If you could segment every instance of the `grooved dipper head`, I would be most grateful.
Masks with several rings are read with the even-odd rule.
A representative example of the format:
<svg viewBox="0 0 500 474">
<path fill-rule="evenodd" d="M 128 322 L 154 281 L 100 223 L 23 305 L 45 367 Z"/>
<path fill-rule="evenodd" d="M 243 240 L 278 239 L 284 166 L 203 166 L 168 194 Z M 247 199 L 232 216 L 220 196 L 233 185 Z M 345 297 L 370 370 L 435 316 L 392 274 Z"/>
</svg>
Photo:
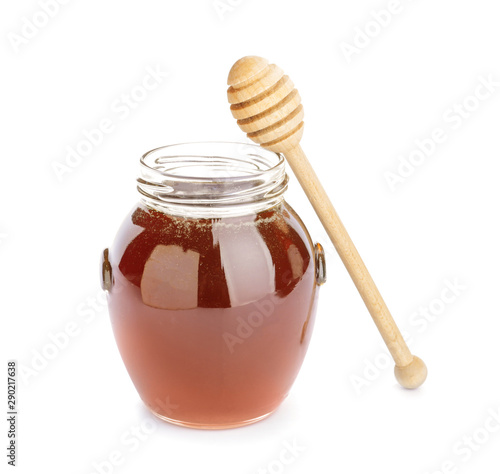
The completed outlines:
<svg viewBox="0 0 500 474">
<path fill-rule="evenodd" d="M 298 145 L 302 136 L 304 124 L 303 120 L 304 114 L 299 94 L 289 77 L 285 75 L 281 69 L 262 58 L 255 56 L 248 56 L 242 58 L 235 63 L 231 69 L 228 78 L 229 87 L 227 92 L 232 114 L 240 127 L 253 141 L 272 151 L 284 153 L 288 150 Z"/>
</svg>

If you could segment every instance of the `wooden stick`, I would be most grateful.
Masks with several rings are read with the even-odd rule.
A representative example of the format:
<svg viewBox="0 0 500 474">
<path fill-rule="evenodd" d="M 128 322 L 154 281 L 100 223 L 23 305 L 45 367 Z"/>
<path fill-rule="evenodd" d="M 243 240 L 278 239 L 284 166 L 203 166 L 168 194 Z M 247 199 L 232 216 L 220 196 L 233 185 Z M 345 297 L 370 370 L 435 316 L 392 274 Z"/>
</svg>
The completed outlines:
<svg viewBox="0 0 500 474">
<path fill-rule="evenodd" d="M 238 124 L 248 137 L 270 150 L 284 154 L 289 164 L 316 212 L 363 299 L 396 364 L 395 375 L 399 383 L 406 388 L 417 388 L 426 380 L 427 368 L 421 359 L 412 355 L 366 267 L 302 149 L 299 143 L 303 133 L 303 118 L 304 114 L 299 95 L 290 79 L 276 65 L 271 65 L 263 58 L 251 56 L 238 60 L 230 71 L 228 82 L 228 97 L 233 115 L 238 120 Z"/>
</svg>

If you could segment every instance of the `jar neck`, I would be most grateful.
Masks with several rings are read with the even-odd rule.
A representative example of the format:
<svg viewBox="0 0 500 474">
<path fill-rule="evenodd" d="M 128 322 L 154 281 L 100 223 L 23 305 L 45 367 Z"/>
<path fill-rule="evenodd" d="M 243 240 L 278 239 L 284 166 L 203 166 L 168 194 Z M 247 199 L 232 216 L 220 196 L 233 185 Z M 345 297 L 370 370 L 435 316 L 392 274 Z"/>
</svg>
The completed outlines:
<svg viewBox="0 0 500 474">
<path fill-rule="evenodd" d="M 145 204 L 166 213 L 188 217 L 217 218 L 256 213 L 277 206 L 283 199 L 283 194 L 287 188 L 288 179 L 283 156 L 251 144 L 219 142 L 202 142 L 172 145 L 158 148 L 150 151 L 141 158 L 137 188 Z"/>
</svg>

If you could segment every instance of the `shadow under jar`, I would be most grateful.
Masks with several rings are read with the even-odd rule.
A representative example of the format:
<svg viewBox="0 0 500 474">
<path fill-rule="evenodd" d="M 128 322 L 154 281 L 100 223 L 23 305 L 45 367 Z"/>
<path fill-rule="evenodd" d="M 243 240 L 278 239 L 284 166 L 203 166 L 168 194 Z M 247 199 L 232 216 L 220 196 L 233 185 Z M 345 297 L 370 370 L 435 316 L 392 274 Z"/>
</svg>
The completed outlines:
<svg viewBox="0 0 500 474">
<path fill-rule="evenodd" d="M 241 426 L 263 419 L 277 409 L 288 393 L 304 360 L 313 327 L 319 286 L 325 279 L 324 254 L 320 245 L 314 246 L 304 224 L 283 197 L 288 181 L 283 157 L 255 145 L 209 142 L 167 146 L 147 152 L 141 159 L 138 188 L 141 198 L 122 224 L 111 248 L 104 251 L 102 258 L 102 285 L 108 294 L 108 304 L 113 330 L 122 359 L 142 400 L 155 415 L 168 422 L 196 428 L 214 429 Z"/>
</svg>

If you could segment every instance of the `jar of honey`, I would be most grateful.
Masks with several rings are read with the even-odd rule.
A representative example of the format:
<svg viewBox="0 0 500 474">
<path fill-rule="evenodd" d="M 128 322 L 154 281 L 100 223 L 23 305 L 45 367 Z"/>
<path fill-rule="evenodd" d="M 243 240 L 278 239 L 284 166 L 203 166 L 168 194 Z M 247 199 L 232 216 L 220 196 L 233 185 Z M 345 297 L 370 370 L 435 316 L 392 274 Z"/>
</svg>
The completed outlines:
<svg viewBox="0 0 500 474">
<path fill-rule="evenodd" d="M 241 426 L 261 420 L 274 412 L 288 394 L 303 362 L 313 329 L 319 285 L 325 281 L 324 252 L 319 244 L 314 245 L 302 221 L 284 199 L 288 181 L 283 157 L 255 145 L 209 142 L 174 145 L 155 149 L 142 156 L 137 187 L 141 197 L 121 226 L 113 245 L 102 254 L 102 287 L 106 290 L 112 327 L 122 359 L 142 400 L 156 416 L 171 423 L 197 428 L 217 429 Z"/>
</svg>

